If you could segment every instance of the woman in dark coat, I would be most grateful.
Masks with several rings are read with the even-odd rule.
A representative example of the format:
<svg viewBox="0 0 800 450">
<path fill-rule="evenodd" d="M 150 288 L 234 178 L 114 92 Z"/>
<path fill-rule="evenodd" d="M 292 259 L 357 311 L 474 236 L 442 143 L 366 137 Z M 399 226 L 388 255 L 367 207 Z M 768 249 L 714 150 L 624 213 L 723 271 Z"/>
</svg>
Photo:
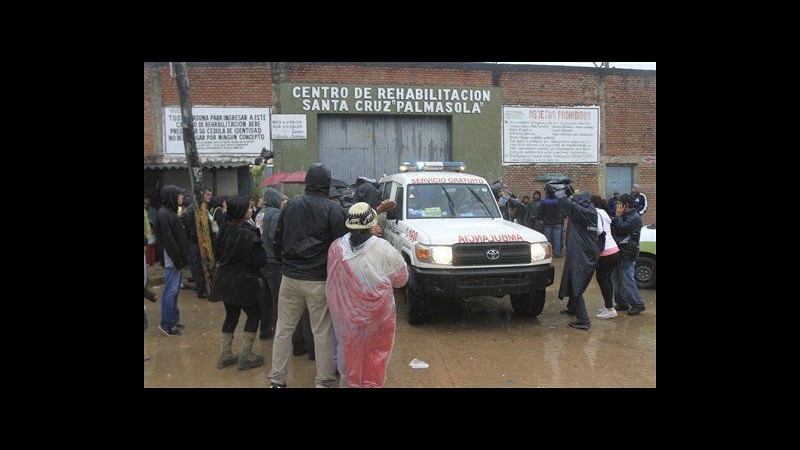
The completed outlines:
<svg viewBox="0 0 800 450">
<path fill-rule="evenodd" d="M 222 339 L 221 352 L 217 367 L 221 369 L 237 362 L 240 371 L 264 365 L 264 357 L 251 352 L 258 328 L 261 314 L 261 302 L 265 289 L 265 284 L 259 269 L 267 264 L 267 255 L 262 243 L 259 230 L 251 224 L 252 210 L 249 206 L 249 200 L 242 197 L 234 197 L 227 200 L 227 220 L 216 241 L 217 253 L 217 267 L 215 272 L 213 288 L 213 298 L 223 301 L 227 313 L 222 328 Z M 238 323 L 241 310 L 245 311 L 247 318 L 245 325 L 245 339 L 238 357 L 231 352 L 234 331 Z"/>
<path fill-rule="evenodd" d="M 569 296 L 567 307 L 562 313 L 576 316 L 576 321 L 570 323 L 570 327 L 586 330 L 590 329 L 591 325 L 583 297 L 584 292 L 590 283 L 599 259 L 599 250 L 597 242 L 598 229 L 597 224 L 597 212 L 590 202 L 590 195 L 587 191 L 574 195 L 571 201 L 567 196 L 573 192 L 570 185 L 557 184 L 552 186 L 548 183 L 547 188 L 548 196 L 552 196 L 558 199 L 563 212 L 568 218 L 566 255 L 558 297 L 562 299 Z"/>
</svg>

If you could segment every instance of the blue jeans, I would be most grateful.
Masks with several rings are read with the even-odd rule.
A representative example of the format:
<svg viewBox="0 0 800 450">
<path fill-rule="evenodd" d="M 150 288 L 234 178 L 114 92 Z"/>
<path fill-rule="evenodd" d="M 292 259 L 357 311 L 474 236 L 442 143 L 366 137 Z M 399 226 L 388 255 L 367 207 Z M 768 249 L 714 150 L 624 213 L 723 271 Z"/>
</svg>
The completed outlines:
<svg viewBox="0 0 800 450">
<path fill-rule="evenodd" d="M 178 296 L 182 279 L 182 271 L 178 270 L 173 267 L 164 267 L 164 291 L 162 295 L 161 320 L 161 328 L 168 331 L 173 328 L 179 320 L 180 316 L 178 305 Z"/>
<path fill-rule="evenodd" d="M 563 223 L 554 225 L 544 224 L 544 233 L 546 237 L 551 244 L 553 249 L 553 256 L 560 257 L 562 253 L 562 243 Z"/>
<path fill-rule="evenodd" d="M 644 308 L 645 306 L 640 297 L 634 276 L 635 261 L 628 261 L 620 258 L 617 265 L 613 270 L 612 279 L 614 287 L 614 298 L 617 304 L 625 305 L 628 304 L 637 308 Z"/>
<path fill-rule="evenodd" d="M 339 344 L 338 340 L 336 336 L 335 329 L 334 330 L 332 326 L 333 346 L 333 352 L 334 368 L 339 371 L 340 374 L 344 372 L 342 370 L 338 370 L 338 353 L 339 347 L 338 349 Z"/>
</svg>

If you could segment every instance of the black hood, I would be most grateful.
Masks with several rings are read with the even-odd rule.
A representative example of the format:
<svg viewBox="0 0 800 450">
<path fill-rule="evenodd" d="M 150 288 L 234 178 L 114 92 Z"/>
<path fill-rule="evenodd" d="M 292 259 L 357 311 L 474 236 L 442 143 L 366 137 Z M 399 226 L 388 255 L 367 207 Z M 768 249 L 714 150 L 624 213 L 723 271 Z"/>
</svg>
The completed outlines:
<svg viewBox="0 0 800 450">
<path fill-rule="evenodd" d="M 353 196 L 353 203 L 364 202 L 368 203 L 372 208 L 376 208 L 380 203 L 380 195 L 376 188 L 370 183 L 366 182 L 358 186 Z"/>
<path fill-rule="evenodd" d="M 227 219 L 232 220 L 243 219 L 249 207 L 249 199 L 242 197 L 236 196 L 238 197 L 229 198 L 227 201 Z"/>
<path fill-rule="evenodd" d="M 327 197 L 329 193 L 329 189 L 331 180 L 331 172 L 322 163 L 315 163 L 307 170 L 305 181 L 306 187 L 305 192 L 308 193 L 314 192 L 322 194 L 322 196 Z"/>
<path fill-rule="evenodd" d="M 165 205 L 173 211 L 177 212 L 178 206 L 177 202 L 179 194 L 186 192 L 183 188 L 173 185 L 166 185 L 162 187 L 161 192 L 162 205 Z"/>
<path fill-rule="evenodd" d="M 575 203 L 579 204 L 579 205 L 588 207 L 591 206 L 590 200 L 591 196 L 589 192 L 588 191 L 584 191 L 582 192 L 574 195 L 572 199 Z"/>
<path fill-rule="evenodd" d="M 280 209 L 280 205 L 285 197 L 285 195 L 276 189 L 272 188 L 267 188 L 264 194 L 264 200 L 263 207 L 270 207 Z"/>
</svg>

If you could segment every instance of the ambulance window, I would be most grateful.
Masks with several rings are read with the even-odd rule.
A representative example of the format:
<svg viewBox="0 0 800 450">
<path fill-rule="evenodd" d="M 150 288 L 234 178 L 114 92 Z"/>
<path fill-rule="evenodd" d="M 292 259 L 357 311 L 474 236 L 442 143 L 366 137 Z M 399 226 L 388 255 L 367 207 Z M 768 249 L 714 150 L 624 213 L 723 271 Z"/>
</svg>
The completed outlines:
<svg viewBox="0 0 800 450">
<path fill-rule="evenodd" d="M 402 218 L 402 211 L 404 211 L 403 203 L 404 205 L 403 186 L 398 186 L 395 196 L 395 201 L 397 202 L 397 206 L 394 210 L 396 218 Z"/>
<path fill-rule="evenodd" d="M 389 182 L 387 182 L 383 187 L 383 192 L 382 199 L 388 199 L 392 198 L 390 196 L 393 183 Z"/>
</svg>

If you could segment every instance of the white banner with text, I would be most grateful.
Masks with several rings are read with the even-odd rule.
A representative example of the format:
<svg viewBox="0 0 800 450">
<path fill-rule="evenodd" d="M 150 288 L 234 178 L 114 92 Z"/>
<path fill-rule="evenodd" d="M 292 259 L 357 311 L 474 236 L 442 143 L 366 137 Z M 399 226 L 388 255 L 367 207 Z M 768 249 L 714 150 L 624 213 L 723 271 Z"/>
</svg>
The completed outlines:
<svg viewBox="0 0 800 450">
<path fill-rule="evenodd" d="M 270 108 L 231 107 L 192 107 L 197 148 L 198 154 L 260 154 L 263 147 L 271 151 L 270 124 Z M 180 107 L 164 107 L 164 144 L 165 154 L 185 154 L 182 129 L 182 119 Z"/>
<path fill-rule="evenodd" d="M 543 163 L 583 163 L 594 164 L 598 163 L 599 129 L 599 107 L 521 107 L 503 106 L 503 165 Z"/>
</svg>

